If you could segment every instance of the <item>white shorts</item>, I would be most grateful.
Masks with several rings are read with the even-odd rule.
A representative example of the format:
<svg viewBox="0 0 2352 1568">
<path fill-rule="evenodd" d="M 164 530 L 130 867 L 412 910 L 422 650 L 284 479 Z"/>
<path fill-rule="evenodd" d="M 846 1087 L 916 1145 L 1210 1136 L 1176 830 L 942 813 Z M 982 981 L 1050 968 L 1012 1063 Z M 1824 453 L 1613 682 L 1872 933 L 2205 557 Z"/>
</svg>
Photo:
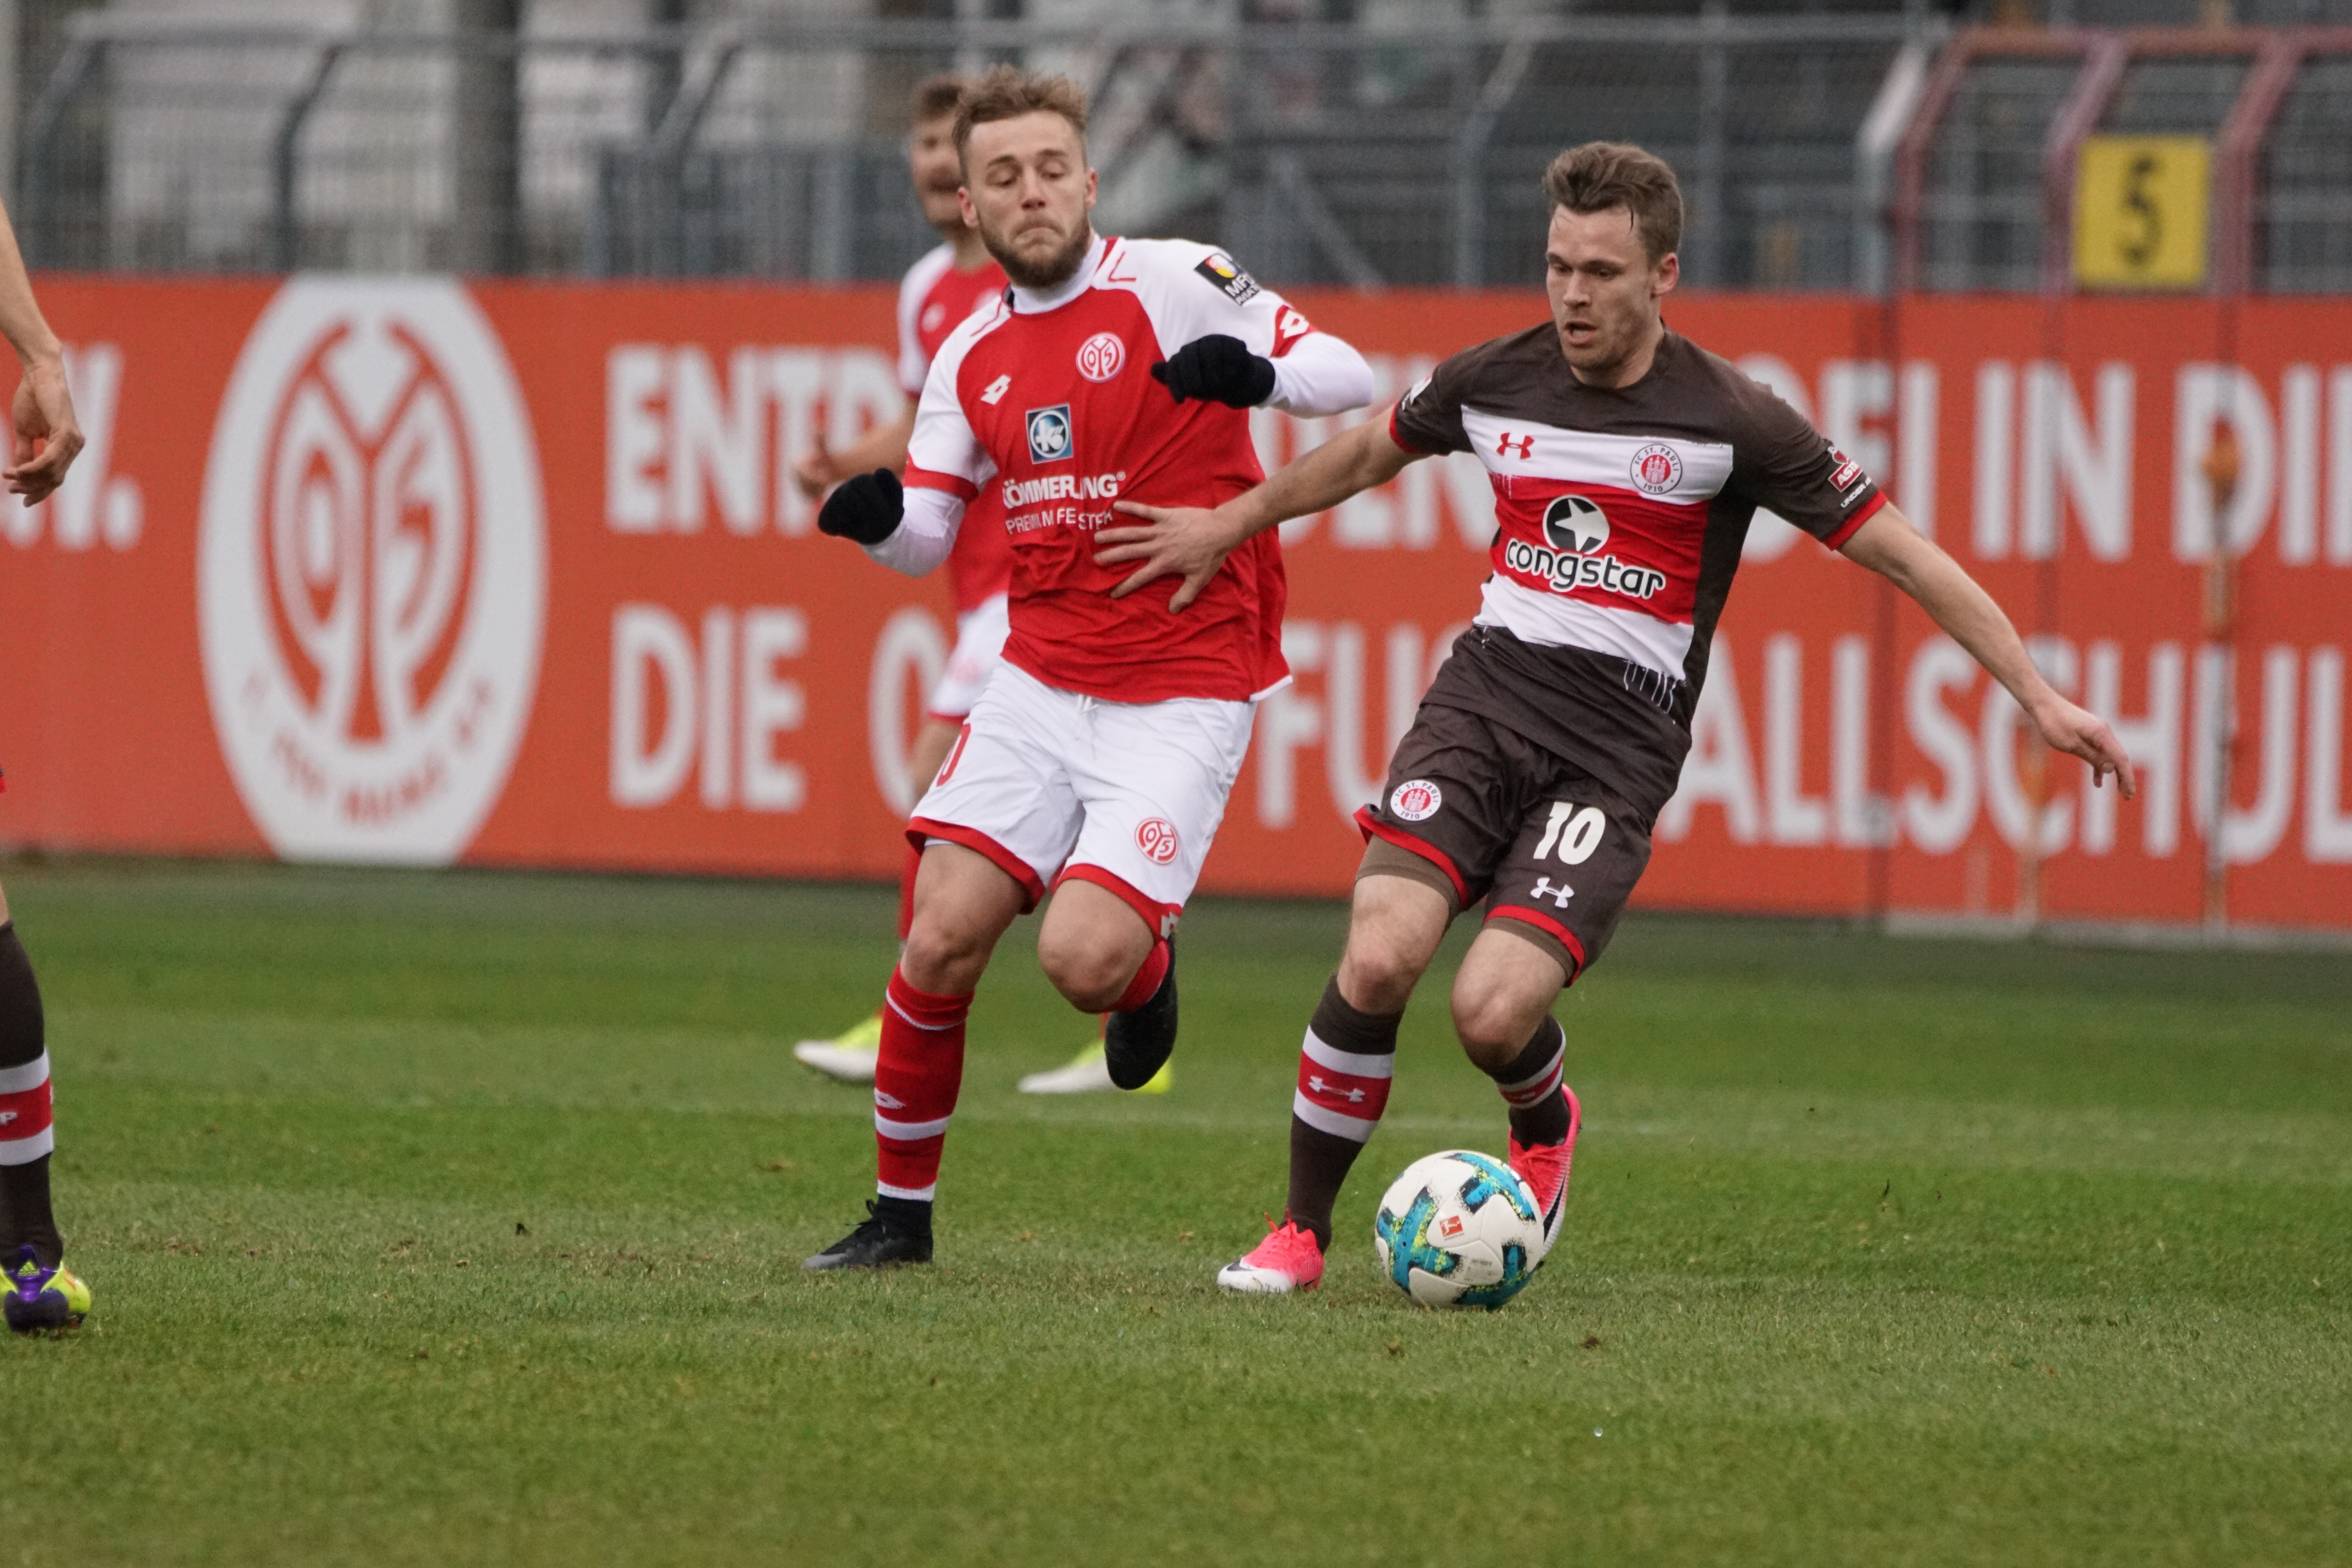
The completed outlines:
<svg viewBox="0 0 2352 1568">
<path fill-rule="evenodd" d="M 1009 634 L 1009 596 L 1000 592 L 957 617 L 957 641 L 942 673 L 930 692 L 927 710 L 930 717 L 956 723 L 971 712 L 989 678 L 997 667 Z"/>
<path fill-rule="evenodd" d="M 1253 705 L 1244 701 L 1183 698 L 1139 705 L 1112 702 L 1049 686 L 1005 662 L 982 695 L 937 778 L 918 804 L 907 831 L 916 844 L 942 839 L 983 854 L 1024 886 L 1032 908 L 1049 888 L 1071 878 L 1096 882 L 1123 898 L 1155 931 L 1167 935 L 1193 889 L 1252 736 Z"/>
</svg>

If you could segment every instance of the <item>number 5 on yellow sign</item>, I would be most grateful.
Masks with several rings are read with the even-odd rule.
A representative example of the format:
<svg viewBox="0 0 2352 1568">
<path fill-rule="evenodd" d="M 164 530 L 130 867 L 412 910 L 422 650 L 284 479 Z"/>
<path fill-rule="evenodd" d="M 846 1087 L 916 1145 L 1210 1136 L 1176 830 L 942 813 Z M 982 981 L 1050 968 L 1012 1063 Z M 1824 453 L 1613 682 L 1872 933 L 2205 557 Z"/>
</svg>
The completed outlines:
<svg viewBox="0 0 2352 1568">
<path fill-rule="evenodd" d="M 2092 136 L 2083 142 L 2077 165 L 2074 258 L 2075 282 L 2085 287 L 2168 289 L 2200 287 L 2207 276 L 2211 149 L 2209 138 L 2190 135 Z"/>
</svg>

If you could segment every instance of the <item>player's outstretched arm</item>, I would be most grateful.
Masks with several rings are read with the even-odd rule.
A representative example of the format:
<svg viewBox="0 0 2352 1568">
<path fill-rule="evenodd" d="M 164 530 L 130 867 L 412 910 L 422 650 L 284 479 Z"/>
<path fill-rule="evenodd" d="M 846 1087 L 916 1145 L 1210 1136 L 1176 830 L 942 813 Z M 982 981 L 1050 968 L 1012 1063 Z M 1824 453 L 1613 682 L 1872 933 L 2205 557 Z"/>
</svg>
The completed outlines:
<svg viewBox="0 0 2352 1568">
<path fill-rule="evenodd" d="M 5 208 L 0 208 L 0 332 L 16 351 L 23 374 L 13 403 L 13 441 L 11 463 L 1 472 L 9 491 L 24 496 L 26 506 L 40 501 L 56 489 L 84 442 L 66 382 L 60 344 L 40 312 Z"/>
<path fill-rule="evenodd" d="M 1185 579 L 1170 600 L 1171 611 L 1181 611 L 1200 594 L 1231 552 L 1259 532 L 1290 519 L 1328 509 L 1356 494 L 1388 481 L 1422 455 L 1399 447 L 1390 436 L 1385 414 L 1353 427 L 1296 459 L 1255 488 L 1215 509 L 1155 507 L 1124 500 L 1114 503 L 1118 511 L 1145 520 L 1149 525 L 1098 530 L 1096 560 L 1106 567 L 1137 563 L 1136 570 L 1111 592 L 1114 598 L 1123 596 L 1163 575 L 1176 574 Z"/>
<path fill-rule="evenodd" d="M 954 496 L 927 486 L 904 487 L 896 472 L 884 468 L 852 477 L 834 490 L 821 508 L 817 521 L 820 532 L 857 542 L 876 562 L 909 575 L 924 575 L 942 563 L 951 552 L 965 504 Z"/>
<path fill-rule="evenodd" d="M 2011 622 L 1990 595 L 1940 548 L 1922 535 L 1890 504 L 1867 520 L 1841 547 L 1843 554 L 1888 578 L 1923 607 L 1942 629 L 1965 648 L 2011 693 L 2050 747 L 2079 757 L 2092 767 L 2095 784 L 2113 773 L 2125 799 L 2136 795 L 2136 780 L 2131 762 L 2106 722 L 2058 693 L 2035 668 Z"/>
</svg>

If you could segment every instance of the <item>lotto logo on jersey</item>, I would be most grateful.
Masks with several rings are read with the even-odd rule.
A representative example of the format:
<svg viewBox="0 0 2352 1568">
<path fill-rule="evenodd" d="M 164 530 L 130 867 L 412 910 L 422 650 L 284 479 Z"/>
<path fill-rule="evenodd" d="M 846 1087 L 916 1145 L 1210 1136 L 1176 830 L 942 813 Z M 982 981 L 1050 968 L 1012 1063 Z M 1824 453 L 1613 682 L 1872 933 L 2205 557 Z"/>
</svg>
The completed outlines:
<svg viewBox="0 0 2352 1568">
<path fill-rule="evenodd" d="M 1235 304 L 1245 304 L 1262 291 L 1255 280 L 1221 253 L 1213 252 L 1199 263 L 1195 269 L 1196 274 L 1215 287 Z"/>
<path fill-rule="evenodd" d="M 1138 847 L 1145 857 L 1156 865 L 1166 866 L 1175 859 L 1179 851 L 1179 835 L 1173 824 L 1162 817 L 1152 817 L 1141 822 L 1136 830 L 1135 840 Z"/>
<path fill-rule="evenodd" d="M 1402 783 L 1392 793 L 1390 803 L 1391 814 L 1401 820 L 1410 822 L 1423 821 L 1434 815 L 1442 804 L 1442 791 L 1435 783 L 1423 778 Z"/>
<path fill-rule="evenodd" d="M 1088 381 L 1097 383 L 1108 382 L 1117 376 L 1123 366 L 1125 354 L 1123 341 L 1114 333 L 1104 331 L 1090 336 L 1078 349 L 1076 361 L 1078 371 Z"/>
<path fill-rule="evenodd" d="M 1066 404 L 1029 410 L 1024 417 L 1030 458 L 1033 462 L 1041 464 L 1065 460 L 1073 456 L 1074 443 L 1070 405 Z"/>
<path fill-rule="evenodd" d="M 1653 496 L 1667 494 L 1679 485 L 1683 477 L 1683 463 L 1680 456 L 1670 444 L 1653 443 L 1637 449 L 1631 461 L 1629 477 L 1635 489 Z"/>
<path fill-rule="evenodd" d="M 1277 358 L 1283 356 L 1290 347 L 1314 331 L 1307 318 L 1296 309 L 1285 304 L 1276 315 L 1273 354 Z"/>
</svg>

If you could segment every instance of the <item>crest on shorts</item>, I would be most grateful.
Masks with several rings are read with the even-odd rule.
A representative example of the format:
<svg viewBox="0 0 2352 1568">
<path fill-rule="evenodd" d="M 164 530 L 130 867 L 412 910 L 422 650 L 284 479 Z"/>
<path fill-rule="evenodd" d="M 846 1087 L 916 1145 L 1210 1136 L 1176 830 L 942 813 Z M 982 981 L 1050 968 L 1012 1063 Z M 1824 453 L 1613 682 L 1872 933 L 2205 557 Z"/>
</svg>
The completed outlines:
<svg viewBox="0 0 2352 1568">
<path fill-rule="evenodd" d="M 1070 404 L 1065 404 L 1027 411 L 1024 421 L 1031 460 L 1038 465 L 1067 459 L 1073 455 L 1074 442 Z"/>
<path fill-rule="evenodd" d="M 1683 478 L 1684 467 L 1681 457 L 1671 444 L 1654 441 L 1640 447 L 1633 455 L 1629 465 L 1629 475 L 1633 487 L 1647 495 L 1666 495 L 1679 485 Z"/>
<path fill-rule="evenodd" d="M 1194 268 L 1195 273 L 1215 287 L 1235 304 L 1246 304 L 1261 291 L 1255 280 L 1222 253 L 1213 251 Z"/>
<path fill-rule="evenodd" d="M 1426 779 L 1413 779 L 1399 784 L 1390 796 L 1390 811 L 1394 817 L 1406 822 L 1420 822 L 1434 815 L 1442 805 L 1442 792 L 1438 784 Z"/>
</svg>

